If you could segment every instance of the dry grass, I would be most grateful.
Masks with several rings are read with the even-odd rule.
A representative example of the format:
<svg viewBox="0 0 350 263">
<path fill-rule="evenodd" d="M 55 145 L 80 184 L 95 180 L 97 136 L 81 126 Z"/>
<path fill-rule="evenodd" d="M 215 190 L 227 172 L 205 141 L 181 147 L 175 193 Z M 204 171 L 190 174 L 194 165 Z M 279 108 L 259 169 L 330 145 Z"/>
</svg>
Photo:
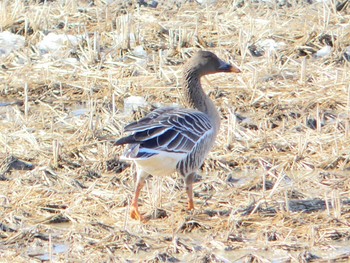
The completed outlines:
<svg viewBox="0 0 350 263">
<path fill-rule="evenodd" d="M 311 4 L 292 2 L 283 6 L 273 3 L 222 1 L 213 8 L 184 1 L 176 5 L 169 1 L 161 1 L 156 9 L 136 6 L 135 1 L 116 1 L 107 6 L 102 0 L 90 4 L 86 1 L 29 1 L 16 0 L 0 2 L 0 27 L 2 31 L 11 31 L 25 37 L 26 46 L 1 57 L 0 86 L 0 104 L 6 102 L 8 106 L 0 106 L 0 257 L 2 262 L 34 262 L 42 260 L 76 262 L 163 262 L 269 262 L 274 259 L 280 262 L 349 261 L 350 218 L 349 131 L 350 82 L 349 65 L 342 55 L 350 44 L 349 9 L 337 11 L 333 2 Z M 236 63 L 243 71 L 238 75 L 213 75 L 203 81 L 221 111 L 223 119 L 221 133 L 215 148 L 204 165 L 194 190 L 197 210 L 191 214 L 184 210 L 186 198 L 181 177 L 150 178 L 141 197 L 141 209 L 154 217 L 146 225 L 129 219 L 128 208 L 133 192 L 133 166 L 117 160 L 123 149 L 112 147 L 112 141 L 122 135 L 124 124 L 147 113 L 154 106 L 182 103 L 179 81 L 182 63 L 197 49 L 211 50 L 224 59 Z M 58 51 L 42 55 L 37 45 L 48 32 L 78 36 L 82 39 L 77 46 L 69 43 Z M 129 115 L 123 114 L 123 100 L 131 95 L 144 97 L 151 105 Z M 277 50 L 266 50 L 259 58 L 250 53 L 259 51 L 259 43 L 267 38 L 286 44 Z M 311 53 L 323 47 L 325 42 L 333 42 L 333 53 L 325 58 L 316 58 Z M 147 52 L 146 56 L 134 52 L 141 47 Z"/>
</svg>

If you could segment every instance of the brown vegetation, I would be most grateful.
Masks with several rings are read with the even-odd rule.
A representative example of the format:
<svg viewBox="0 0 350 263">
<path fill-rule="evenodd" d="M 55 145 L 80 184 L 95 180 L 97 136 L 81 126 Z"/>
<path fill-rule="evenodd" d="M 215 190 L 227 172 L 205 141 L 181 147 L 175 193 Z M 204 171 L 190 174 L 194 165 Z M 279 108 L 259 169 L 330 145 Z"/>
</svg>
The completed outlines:
<svg viewBox="0 0 350 263">
<path fill-rule="evenodd" d="M 24 36 L 26 45 L 0 57 L 0 257 L 2 262 L 24 262 L 45 260 L 75 262 L 156 262 L 268 262 L 273 259 L 283 262 L 307 262 L 317 260 L 349 261 L 350 218 L 349 135 L 350 79 L 347 48 L 350 44 L 349 9 L 346 4 L 339 12 L 333 2 L 299 2 L 220 1 L 213 7 L 186 1 L 159 1 L 157 8 L 138 6 L 137 1 L 55 1 L 0 1 L 0 29 Z M 130 219 L 128 210 L 133 191 L 133 165 L 117 160 L 123 149 L 113 146 L 113 141 L 122 135 L 124 125 L 160 105 L 181 104 L 179 85 L 182 64 L 197 49 L 211 50 L 227 61 L 233 62 L 243 70 L 239 75 L 212 75 L 203 81 L 222 114 L 222 129 L 215 149 L 209 156 L 194 187 L 196 210 L 192 213 L 185 211 L 186 196 L 182 180 L 179 176 L 149 179 L 140 200 L 143 209 L 152 218 L 146 225 Z M 39 44 L 49 32 L 58 34 L 78 36 L 76 44 L 72 39 L 65 41 L 60 49 L 42 50 Z M 124 99 L 131 96 L 143 96 L 149 104 L 129 114 L 124 113 Z M 323 58 L 317 52 L 327 45 L 333 51 Z"/>
</svg>

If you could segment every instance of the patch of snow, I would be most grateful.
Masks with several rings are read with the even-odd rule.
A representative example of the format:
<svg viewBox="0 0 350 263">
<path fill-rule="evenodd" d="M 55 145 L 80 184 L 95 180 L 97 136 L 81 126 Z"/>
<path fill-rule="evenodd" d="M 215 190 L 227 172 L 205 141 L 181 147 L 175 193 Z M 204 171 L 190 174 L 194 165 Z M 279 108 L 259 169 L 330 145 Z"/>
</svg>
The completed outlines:
<svg viewBox="0 0 350 263">
<path fill-rule="evenodd" d="M 325 46 L 316 52 L 315 57 L 318 58 L 323 58 L 328 57 L 331 53 L 333 49 L 331 46 L 325 45 L 327 46 Z"/>
<path fill-rule="evenodd" d="M 282 49 L 286 44 L 283 42 L 276 42 L 275 40 L 271 39 L 264 39 L 266 40 L 261 40 L 257 42 L 257 45 L 263 49 L 265 51 L 276 51 Z"/>
<path fill-rule="evenodd" d="M 344 53 L 344 56 L 347 61 L 350 61 L 350 46 L 347 46 Z"/>
<path fill-rule="evenodd" d="M 144 49 L 143 46 L 136 46 L 133 51 L 132 54 L 137 57 L 143 58 L 147 58 L 148 54 L 147 53 Z"/>
<path fill-rule="evenodd" d="M 131 114 L 132 112 L 132 111 L 136 110 L 140 107 L 146 107 L 148 104 L 144 97 L 138 96 L 131 96 L 129 97 L 124 99 L 124 113 L 127 114 Z"/>
<path fill-rule="evenodd" d="M 78 36 L 63 34 L 50 33 L 44 37 L 42 41 L 40 41 L 37 45 L 41 53 L 44 54 L 51 52 L 55 52 L 58 51 L 64 47 L 68 46 L 72 46 L 74 47 L 78 46 L 82 39 L 82 37 Z"/>
<path fill-rule="evenodd" d="M 217 0 L 196 0 L 199 4 L 204 5 L 213 5 L 217 3 Z"/>
<path fill-rule="evenodd" d="M 144 50 L 143 46 L 137 46 L 133 49 L 132 54 L 136 60 L 136 64 L 137 64 L 142 67 L 146 67 L 148 60 L 148 53 Z"/>
<path fill-rule="evenodd" d="M 73 116 L 78 117 L 83 116 L 81 115 L 86 115 L 90 113 L 90 109 L 86 108 L 80 108 L 72 111 Z"/>
<path fill-rule="evenodd" d="M 24 47 L 25 42 L 25 38 L 22 36 L 14 34 L 8 31 L 3 31 L 5 32 L 0 32 L 0 57 L 5 57 L 11 53 L 12 51 L 20 49 L 20 48 Z"/>
<path fill-rule="evenodd" d="M 103 0 L 102 2 L 106 4 L 107 5 L 111 4 L 116 1 L 114 0 Z"/>
</svg>

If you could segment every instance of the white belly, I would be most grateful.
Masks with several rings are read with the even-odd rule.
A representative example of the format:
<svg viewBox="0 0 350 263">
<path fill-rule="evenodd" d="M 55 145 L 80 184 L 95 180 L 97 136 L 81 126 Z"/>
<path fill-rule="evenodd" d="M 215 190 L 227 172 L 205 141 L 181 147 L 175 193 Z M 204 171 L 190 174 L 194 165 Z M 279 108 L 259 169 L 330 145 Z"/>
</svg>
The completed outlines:
<svg viewBox="0 0 350 263">
<path fill-rule="evenodd" d="M 184 158 L 185 158 L 186 155 L 182 153 L 165 153 L 161 153 L 156 155 L 154 155 L 145 159 L 134 159 L 135 164 L 141 169 L 146 172 L 152 175 L 157 176 L 166 176 L 171 174 L 175 172 L 176 170 L 177 163 Z"/>
</svg>

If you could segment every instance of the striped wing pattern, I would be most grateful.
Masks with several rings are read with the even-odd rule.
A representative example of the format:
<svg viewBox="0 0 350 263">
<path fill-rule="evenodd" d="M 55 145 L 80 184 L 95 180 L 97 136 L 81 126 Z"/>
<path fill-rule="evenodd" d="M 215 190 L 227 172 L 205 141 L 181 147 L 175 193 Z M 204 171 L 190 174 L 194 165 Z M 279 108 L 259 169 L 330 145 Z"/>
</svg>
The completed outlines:
<svg viewBox="0 0 350 263">
<path fill-rule="evenodd" d="M 130 124 L 125 127 L 125 131 L 133 133 L 131 135 L 119 139 L 116 143 L 117 145 L 124 144 L 130 144 L 129 149 L 125 152 L 125 157 L 130 158 L 146 158 L 161 152 L 189 154 L 191 152 L 198 142 L 202 141 L 203 137 L 212 132 L 212 125 L 208 117 L 204 113 L 190 109 L 182 109 L 169 107 L 155 110 L 140 120 Z"/>
</svg>

